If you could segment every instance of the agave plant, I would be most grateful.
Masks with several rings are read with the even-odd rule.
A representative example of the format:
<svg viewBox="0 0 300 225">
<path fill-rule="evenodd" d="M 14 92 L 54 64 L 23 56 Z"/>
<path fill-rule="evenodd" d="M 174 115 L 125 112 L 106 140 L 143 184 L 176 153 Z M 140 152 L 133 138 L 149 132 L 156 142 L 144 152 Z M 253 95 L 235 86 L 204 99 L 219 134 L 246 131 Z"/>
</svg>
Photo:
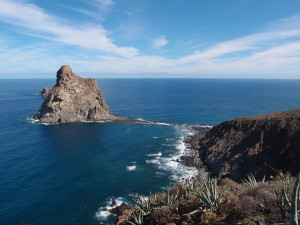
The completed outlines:
<svg viewBox="0 0 300 225">
<path fill-rule="evenodd" d="M 191 190 L 190 185 L 189 183 L 185 183 L 184 185 L 180 186 L 180 192 L 179 190 L 180 197 L 177 198 L 188 199 L 189 199 L 191 194 Z"/>
<path fill-rule="evenodd" d="M 258 185 L 256 184 L 258 183 L 254 175 L 252 174 L 254 173 L 250 173 L 250 175 L 249 173 L 245 179 L 242 179 L 242 181 L 245 185 L 250 186 Z"/>
<path fill-rule="evenodd" d="M 150 213 L 151 209 L 151 202 L 150 197 L 148 198 L 143 197 L 139 196 L 138 198 L 134 200 L 136 203 L 137 204 L 136 207 L 138 210 L 138 211 L 142 212 L 143 215 L 146 215 Z"/>
<path fill-rule="evenodd" d="M 178 198 L 179 194 L 179 190 L 180 189 L 176 188 L 175 194 L 171 187 L 168 187 L 167 190 L 166 194 L 165 192 L 166 196 L 165 194 L 166 198 L 166 202 L 167 206 L 170 206 L 174 205 Z"/>
<path fill-rule="evenodd" d="M 138 208 L 136 208 L 136 209 L 132 214 L 131 216 L 133 220 L 133 222 L 128 220 L 127 222 L 133 225 L 142 225 L 143 223 L 144 218 L 143 217 L 143 212 Z"/>
<path fill-rule="evenodd" d="M 217 180 L 213 179 L 208 179 L 204 184 L 203 188 L 197 192 L 201 203 L 203 203 L 205 207 L 214 210 L 221 205 L 224 199 L 224 193 L 219 192 L 217 189 Z"/>
<path fill-rule="evenodd" d="M 298 225 L 298 211 L 299 195 L 299 191 L 300 177 L 300 173 L 298 173 L 298 175 L 295 181 L 293 193 L 291 205 L 290 212 L 290 225 Z"/>
<path fill-rule="evenodd" d="M 292 197 L 292 200 L 290 201 L 287 195 L 287 193 L 284 185 L 282 193 L 282 204 L 284 205 L 288 205 L 290 208 L 290 225 L 298 225 L 298 208 L 300 196 L 299 186 L 300 182 L 300 172 L 298 175 L 294 180 L 294 185 Z M 275 191 L 276 195 L 279 196 L 277 191 Z"/>
</svg>

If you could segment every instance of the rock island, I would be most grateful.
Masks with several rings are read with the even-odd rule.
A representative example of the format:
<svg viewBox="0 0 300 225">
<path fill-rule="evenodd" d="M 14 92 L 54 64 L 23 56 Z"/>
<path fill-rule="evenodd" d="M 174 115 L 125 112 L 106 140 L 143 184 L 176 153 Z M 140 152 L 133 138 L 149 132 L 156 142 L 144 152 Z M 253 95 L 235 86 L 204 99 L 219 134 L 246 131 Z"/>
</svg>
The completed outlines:
<svg viewBox="0 0 300 225">
<path fill-rule="evenodd" d="M 44 101 L 36 116 L 31 117 L 37 121 L 37 123 L 66 123 L 84 121 L 108 121 L 131 122 L 136 122 L 138 121 L 130 118 L 122 118 L 110 114 L 109 108 L 103 97 L 95 79 L 89 78 L 82 78 L 76 75 L 68 65 L 63 65 L 57 72 L 57 77 L 55 86 L 53 88 L 49 87 L 45 87 L 41 93 L 44 98 Z"/>
</svg>

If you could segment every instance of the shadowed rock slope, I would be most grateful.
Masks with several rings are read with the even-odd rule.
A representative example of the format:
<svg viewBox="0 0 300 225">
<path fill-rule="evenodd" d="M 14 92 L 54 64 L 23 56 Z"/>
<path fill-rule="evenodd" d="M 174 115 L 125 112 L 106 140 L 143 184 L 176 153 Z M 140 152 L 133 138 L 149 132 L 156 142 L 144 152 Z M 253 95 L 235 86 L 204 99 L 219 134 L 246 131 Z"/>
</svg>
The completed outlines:
<svg viewBox="0 0 300 225">
<path fill-rule="evenodd" d="M 34 119 L 36 119 L 41 123 L 67 123 L 81 121 L 133 121 L 132 119 L 126 118 L 122 118 L 110 115 L 108 106 L 102 96 L 95 79 L 87 78 L 82 78 L 74 74 L 70 66 L 64 65 L 58 70 L 56 84 L 53 88 L 46 87 L 41 93 L 45 99 Z"/>
<path fill-rule="evenodd" d="M 289 171 L 295 174 L 300 171 L 300 109 L 287 111 L 272 113 L 248 117 L 239 118 L 223 122 L 219 125 L 213 127 L 210 131 L 205 134 L 194 137 L 191 141 L 192 146 L 196 149 L 198 149 L 203 161 L 211 171 L 213 176 L 222 177 L 228 177 L 234 180 L 238 180 L 250 173 L 254 173 L 256 177 L 273 174 L 281 170 L 284 172 Z"/>
</svg>

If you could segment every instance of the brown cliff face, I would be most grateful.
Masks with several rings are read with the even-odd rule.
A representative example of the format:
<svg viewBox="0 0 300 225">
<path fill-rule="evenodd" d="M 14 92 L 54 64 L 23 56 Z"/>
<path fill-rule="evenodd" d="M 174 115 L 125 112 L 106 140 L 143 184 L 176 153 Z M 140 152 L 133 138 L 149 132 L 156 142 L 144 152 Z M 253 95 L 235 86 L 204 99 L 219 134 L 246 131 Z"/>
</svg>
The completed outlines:
<svg viewBox="0 0 300 225">
<path fill-rule="evenodd" d="M 214 127 L 204 135 L 196 138 L 202 159 L 212 172 L 212 176 L 225 177 L 230 177 L 231 179 L 238 180 L 252 171 L 257 177 L 276 173 L 276 171 L 289 171 L 295 174 L 300 171 L 300 109 L 287 111 L 267 114 L 241 118 L 226 121 Z"/>
<path fill-rule="evenodd" d="M 41 90 L 40 94 L 45 100 L 47 97 L 50 93 L 52 89 L 52 87 L 44 87 L 42 91 Z"/>
<path fill-rule="evenodd" d="M 43 95 L 45 99 L 36 117 L 40 123 L 66 123 L 80 121 L 95 121 L 118 120 L 122 120 L 122 118 L 116 117 L 109 114 L 109 108 L 102 96 L 95 79 L 87 78 L 82 78 L 74 74 L 70 66 L 64 65 L 58 70 L 56 84 L 52 89 L 48 88 L 44 92 L 45 94 Z"/>
</svg>

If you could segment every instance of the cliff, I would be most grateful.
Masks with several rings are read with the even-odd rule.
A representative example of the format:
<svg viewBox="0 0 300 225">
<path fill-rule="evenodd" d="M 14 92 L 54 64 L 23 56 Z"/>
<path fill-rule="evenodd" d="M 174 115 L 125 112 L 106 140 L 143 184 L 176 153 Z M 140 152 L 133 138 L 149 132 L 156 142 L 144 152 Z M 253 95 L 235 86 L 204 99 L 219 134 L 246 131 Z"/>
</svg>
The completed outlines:
<svg viewBox="0 0 300 225">
<path fill-rule="evenodd" d="M 114 116 L 109 113 L 109 108 L 101 94 L 95 79 L 87 78 L 82 78 L 76 75 L 68 65 L 64 65 L 58 70 L 56 83 L 53 88 L 45 87 L 41 93 L 44 98 L 44 101 L 35 118 L 41 123 L 65 123 L 81 121 L 129 121 L 132 119 L 118 117 Z"/>
<path fill-rule="evenodd" d="M 300 171 L 300 109 L 266 114 L 249 117 L 238 118 L 224 122 L 214 127 L 205 134 L 194 137 L 191 141 L 191 145 L 198 150 L 203 161 L 211 171 L 213 176 L 222 177 L 228 177 L 234 180 L 238 180 L 250 173 L 254 173 L 256 177 L 278 173 L 278 171 L 289 171 L 295 174 Z"/>
</svg>

